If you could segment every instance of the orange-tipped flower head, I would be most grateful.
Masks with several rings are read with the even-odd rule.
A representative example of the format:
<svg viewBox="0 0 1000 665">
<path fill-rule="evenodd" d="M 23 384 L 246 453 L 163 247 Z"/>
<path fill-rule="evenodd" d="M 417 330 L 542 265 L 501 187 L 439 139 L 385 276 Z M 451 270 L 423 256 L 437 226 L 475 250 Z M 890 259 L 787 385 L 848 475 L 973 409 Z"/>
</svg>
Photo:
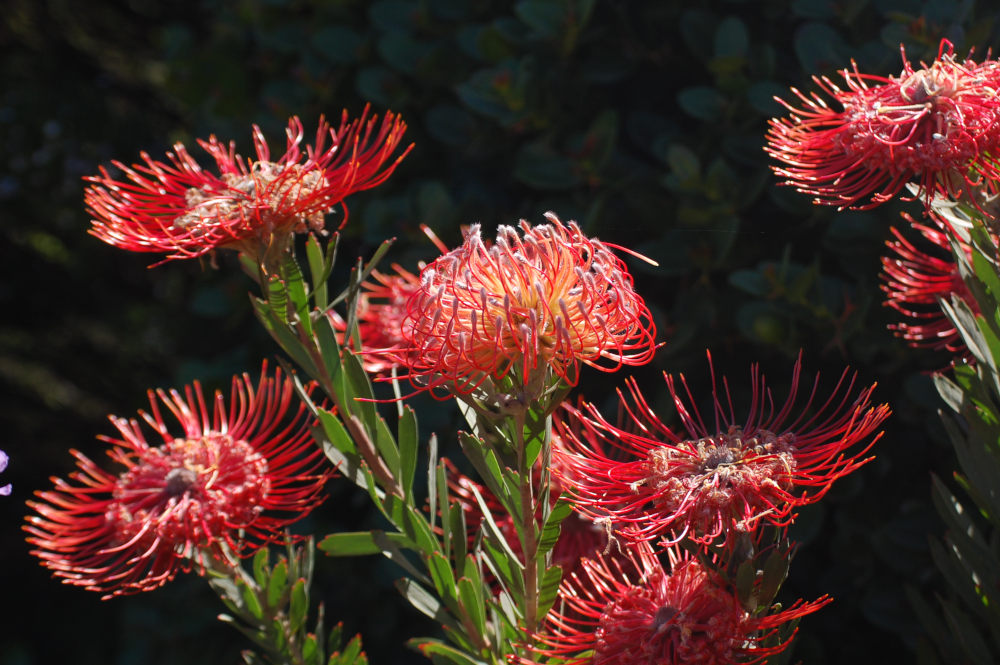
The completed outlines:
<svg viewBox="0 0 1000 665">
<path fill-rule="evenodd" d="M 409 336 L 410 348 L 405 360 L 411 381 L 420 388 L 446 387 L 456 393 L 472 393 L 488 379 L 497 384 L 509 379 L 517 390 L 551 375 L 575 386 L 581 363 L 609 371 L 650 361 L 655 349 L 655 329 L 649 309 L 633 289 L 633 281 L 623 261 L 611 251 L 615 247 L 587 237 L 573 221 L 565 225 L 552 213 L 547 213 L 548 224 L 533 226 L 523 220 L 519 228 L 500 226 L 495 244 L 483 242 L 478 225 L 469 228 L 462 246 L 435 260 L 421 272 L 421 287 L 409 302 L 404 334 Z"/>
</svg>

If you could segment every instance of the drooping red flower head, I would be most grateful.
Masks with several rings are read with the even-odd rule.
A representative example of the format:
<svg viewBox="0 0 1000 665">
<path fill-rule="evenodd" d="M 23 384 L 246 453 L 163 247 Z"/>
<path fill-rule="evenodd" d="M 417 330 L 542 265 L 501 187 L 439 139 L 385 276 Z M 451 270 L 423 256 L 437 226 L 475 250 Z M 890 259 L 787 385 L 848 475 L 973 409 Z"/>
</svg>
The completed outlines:
<svg viewBox="0 0 1000 665">
<path fill-rule="evenodd" d="M 412 326 L 412 322 L 407 320 L 407 302 L 420 286 L 420 278 L 397 264 L 392 264 L 393 273 L 387 274 L 373 269 L 370 280 L 363 281 L 357 305 L 358 332 L 360 336 L 362 351 L 361 358 L 365 371 L 381 376 L 404 364 L 399 360 L 400 354 L 405 354 L 408 346 L 406 328 Z M 341 342 L 346 333 L 347 323 L 337 312 L 331 309 L 329 314 L 334 327 L 341 335 Z"/>
<path fill-rule="evenodd" d="M 975 313 L 979 313 L 979 308 L 958 271 L 951 252 L 951 235 L 941 229 L 918 223 L 908 216 L 904 215 L 914 228 L 938 250 L 933 255 L 918 248 L 893 226 L 890 230 L 895 239 L 885 242 L 891 254 L 882 258 L 883 270 L 880 276 L 883 282 L 881 286 L 887 297 L 885 304 L 901 313 L 910 320 L 891 325 L 890 329 L 914 347 L 944 350 L 968 358 L 972 358 L 960 334 L 939 306 L 938 300 L 942 298 L 949 302 L 952 296 L 960 297 Z M 958 235 L 954 237 L 967 256 L 971 256 L 972 249 Z"/>
<path fill-rule="evenodd" d="M 143 164 L 126 165 L 113 162 L 127 177 L 117 181 L 102 167 L 99 175 L 86 178 L 91 184 L 85 192 L 85 204 L 93 217 L 91 233 L 111 245 L 136 252 L 165 252 L 167 260 L 197 257 L 222 247 L 253 251 L 296 232 L 323 231 L 325 215 L 352 193 L 373 187 L 386 180 L 410 148 L 393 158 L 407 125 L 389 112 L 379 126 L 376 114 L 369 117 L 367 107 L 360 118 L 350 121 L 345 111 L 336 131 L 321 117 L 314 144 L 303 146 L 304 130 L 298 117 L 289 119 L 285 154 L 273 161 L 260 128 L 252 127 L 256 160 L 246 160 L 235 153 L 235 143 L 224 144 L 214 136 L 197 142 L 215 161 L 218 173 L 206 172 L 179 142 L 167 156 L 169 163 L 157 161 L 141 152 Z M 341 226 L 347 220 L 346 207 Z"/>
<path fill-rule="evenodd" d="M 498 383 L 508 378 L 524 387 L 549 373 L 575 386 L 581 363 L 607 371 L 651 361 L 655 347 L 655 327 L 644 301 L 634 292 L 632 279 L 623 261 L 611 251 L 619 248 L 585 236 L 573 221 L 565 225 L 552 213 L 545 214 L 550 223 L 534 226 L 522 220 L 519 233 L 514 227 L 499 226 L 495 244 L 489 245 L 482 240 L 478 225 L 470 227 L 462 246 L 435 260 L 421 272 L 421 287 L 410 300 L 403 330 L 410 344 L 406 361 L 410 380 L 419 388 L 445 387 L 459 394 L 472 393 L 488 379 Z"/>
<path fill-rule="evenodd" d="M 761 521 L 783 528 L 791 521 L 794 508 L 818 501 L 836 481 L 872 459 L 864 456 L 882 433 L 875 431 L 890 413 L 888 405 L 870 405 L 874 384 L 854 395 L 855 376 L 844 372 L 830 395 L 824 400 L 818 397 L 818 376 L 805 400 L 799 399 L 801 357 L 794 365 L 790 395 L 777 407 L 757 365 L 751 367 L 752 397 L 744 419 L 737 419 L 725 378 L 721 396 L 709 355 L 713 389 L 713 418 L 707 425 L 695 405 L 683 374 L 678 384 L 671 375 L 665 379 L 684 430 L 676 430 L 663 423 L 651 409 L 634 380 L 628 383 L 628 395 L 618 393 L 629 422 L 619 427 L 606 421 L 591 403 L 577 409 L 567 405 L 554 425 L 564 444 L 552 454 L 559 458 L 555 473 L 572 473 L 573 483 L 566 483 L 576 508 L 598 519 L 610 519 L 619 533 L 629 540 L 652 540 L 662 536 L 674 543 L 685 537 L 702 544 L 748 532 Z"/>
<path fill-rule="evenodd" d="M 164 442 L 160 446 L 150 445 L 138 419 L 110 418 L 121 438 L 102 437 L 111 447 L 107 454 L 120 470 L 107 472 L 80 452 L 72 451 L 78 467 L 67 479 L 53 478 L 54 489 L 35 493 L 39 500 L 27 502 L 33 511 L 24 527 L 36 557 L 66 583 L 101 592 L 107 597 L 153 589 L 199 564 L 201 555 L 220 556 L 223 547 L 240 556 L 249 555 L 265 544 L 284 538 L 283 528 L 305 516 L 325 498 L 323 488 L 332 473 L 310 435 L 312 418 L 296 397 L 293 381 L 277 370 L 270 377 L 265 363 L 256 387 L 249 376 L 234 377 L 228 406 L 220 391 L 208 405 L 198 382 L 183 391 L 150 390 L 151 411 L 138 414 Z M 162 415 L 164 407 L 178 420 L 179 430 L 172 434 Z"/>
<path fill-rule="evenodd" d="M 648 545 L 641 544 L 634 549 L 627 564 L 600 556 L 583 561 L 581 571 L 564 578 L 554 610 L 549 612 L 530 655 L 514 661 L 524 665 L 547 662 L 552 657 L 567 665 L 732 665 L 736 663 L 758 663 L 788 647 L 793 631 L 783 641 L 778 634 L 783 625 L 815 611 L 830 601 L 826 596 L 808 604 L 798 600 L 786 609 L 764 608 L 753 613 L 747 612 L 731 589 L 698 560 L 670 551 L 671 569 L 666 571 Z"/>
<path fill-rule="evenodd" d="M 937 60 L 915 71 L 903 52 L 903 70 L 898 77 L 884 77 L 860 73 L 856 65 L 841 72 L 848 88 L 844 91 L 826 77 L 814 77 L 815 83 L 834 101 L 830 105 L 819 92 L 806 95 L 792 88 L 802 105 L 801 109 L 779 99 L 792 115 L 770 119 L 765 151 L 782 165 L 773 167 L 775 173 L 800 191 L 815 197 L 815 203 L 862 209 L 874 207 L 898 195 L 907 183 L 918 183 L 927 202 L 936 194 L 954 197 L 961 194 L 997 194 L 1000 175 L 997 152 L 1000 141 L 1000 63 L 991 59 L 981 63 L 956 60 L 951 42 L 942 39 Z"/>
</svg>

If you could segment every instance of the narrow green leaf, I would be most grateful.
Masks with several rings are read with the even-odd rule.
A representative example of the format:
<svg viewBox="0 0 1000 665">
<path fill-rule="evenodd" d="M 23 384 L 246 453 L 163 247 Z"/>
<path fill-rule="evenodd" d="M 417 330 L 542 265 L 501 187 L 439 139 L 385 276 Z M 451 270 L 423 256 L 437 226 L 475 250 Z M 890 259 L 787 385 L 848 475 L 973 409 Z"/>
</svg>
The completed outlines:
<svg viewBox="0 0 1000 665">
<path fill-rule="evenodd" d="M 759 606 L 770 606 L 787 576 L 789 568 L 789 561 L 787 553 L 779 550 L 774 550 L 765 561 L 758 596 Z"/>
<path fill-rule="evenodd" d="M 447 518 L 442 520 L 442 522 L 447 521 L 448 525 L 447 529 L 452 549 L 451 557 L 456 561 L 460 561 L 466 556 L 468 547 L 469 539 L 468 530 L 465 518 L 465 511 L 462 505 L 458 502 L 454 502 L 449 506 Z"/>
<path fill-rule="evenodd" d="M 481 548 L 485 565 L 507 594 L 520 600 L 524 595 L 523 581 L 520 571 L 520 562 L 515 559 L 510 559 L 502 548 L 495 546 L 491 538 L 483 538 Z"/>
<path fill-rule="evenodd" d="M 299 578 L 292 587 L 289 609 L 289 622 L 291 631 L 298 631 L 304 624 L 308 610 L 308 596 L 305 579 Z"/>
<path fill-rule="evenodd" d="M 307 634 L 302 645 L 302 661 L 304 665 L 319 665 L 319 658 L 320 654 L 316 636 L 311 634 Z"/>
<path fill-rule="evenodd" d="M 329 660 L 327 665 L 367 665 L 367 658 L 362 651 L 362 644 L 360 636 L 358 635 L 353 637 L 342 651 L 334 650 Z"/>
<path fill-rule="evenodd" d="M 450 609 L 454 609 L 456 586 L 456 581 L 449 561 L 441 554 L 441 553 L 435 552 L 427 556 L 427 567 L 439 597 L 448 605 Z"/>
<path fill-rule="evenodd" d="M 268 580 L 268 576 L 266 568 L 268 563 L 268 548 L 261 548 L 253 557 L 252 565 L 254 578 L 258 585 L 262 587 L 265 586 Z"/>
<path fill-rule="evenodd" d="M 259 620 L 263 618 L 263 609 L 255 590 L 246 585 L 240 584 L 241 597 L 243 602 L 242 608 L 251 616 Z"/>
<path fill-rule="evenodd" d="M 282 265 L 282 278 L 281 285 L 287 291 L 288 305 L 292 308 L 287 317 L 291 321 L 295 321 L 297 325 L 301 325 L 308 336 L 312 337 L 312 328 L 310 316 L 310 307 L 309 296 L 303 275 L 294 254 L 289 253 Z"/>
<path fill-rule="evenodd" d="M 457 589 L 462 609 L 472 622 L 478 635 L 484 635 L 486 631 L 486 620 L 484 584 L 481 578 L 471 579 L 467 577 L 460 577 L 457 583 Z"/>
<path fill-rule="evenodd" d="M 324 253 L 320 246 L 320 241 L 311 233 L 306 241 L 305 246 L 313 292 L 313 300 L 315 307 L 321 310 L 326 308 L 328 295 L 326 281 L 328 274 Z"/>
<path fill-rule="evenodd" d="M 473 465 L 482 480 L 498 500 L 506 507 L 510 504 L 507 489 L 499 462 L 492 450 L 488 449 L 484 441 L 465 432 L 459 432 L 459 439 L 462 449 L 468 459 Z"/>
<path fill-rule="evenodd" d="M 338 622 L 331 630 L 327 638 L 326 645 L 328 653 L 332 654 L 329 663 L 334 663 L 333 655 L 336 655 L 341 649 L 343 637 L 343 622 Z"/>
<path fill-rule="evenodd" d="M 378 530 L 370 531 L 348 532 L 333 533 L 327 536 L 318 544 L 318 548 L 329 556 L 358 556 L 378 554 L 383 553 L 383 544 L 387 541 L 402 549 L 416 549 L 412 541 L 403 534 L 399 533 L 388 533 Z"/>
<path fill-rule="evenodd" d="M 756 610 L 757 606 L 756 600 L 753 596 L 753 588 L 756 577 L 756 567 L 751 559 L 741 563 L 736 570 L 735 579 L 735 588 L 737 592 L 737 596 L 742 606 L 748 611 L 752 613 Z"/>
<path fill-rule="evenodd" d="M 395 586 L 414 608 L 448 628 L 456 632 L 461 632 L 453 617 L 449 615 L 438 599 L 415 581 L 408 579 L 401 579 L 396 581 Z"/>
<path fill-rule="evenodd" d="M 538 547 L 538 556 L 540 560 L 553 548 L 558 540 L 560 533 L 560 526 L 563 520 L 572 513 L 572 507 L 570 503 L 564 499 L 560 499 L 552 509 L 542 529 Z"/>
<path fill-rule="evenodd" d="M 414 504 L 413 488 L 416 472 L 419 445 L 417 423 L 415 412 L 410 406 L 406 405 L 403 409 L 398 426 L 398 442 L 400 457 L 400 475 L 398 479 L 402 486 L 407 499 L 409 503 Z"/>
<path fill-rule="evenodd" d="M 451 646 L 438 641 L 427 638 L 414 638 L 408 641 L 407 646 L 419 651 L 427 657 L 431 658 L 435 656 L 443 658 L 444 662 L 448 662 L 457 665 L 487 665 L 486 661 L 475 659 L 469 655 Z"/>
<path fill-rule="evenodd" d="M 290 356 L 297 365 L 311 377 L 319 376 L 317 369 L 310 356 L 303 346 L 301 341 L 286 321 L 276 314 L 274 308 L 267 303 L 256 298 L 250 298 L 258 319 L 265 327 L 282 350 Z"/>
<path fill-rule="evenodd" d="M 277 617 L 271 620 L 270 635 L 272 643 L 270 646 L 276 653 L 286 653 L 288 645 L 288 640 L 281 619 Z"/>
<path fill-rule="evenodd" d="M 430 524 L 432 529 L 436 526 L 436 522 L 438 517 L 439 483 L 439 474 L 443 469 L 439 467 L 438 456 L 438 445 L 436 435 L 432 435 L 428 443 L 428 450 L 429 454 L 427 475 Z M 446 499 L 441 504 L 443 511 L 447 506 Z M 447 547 L 448 536 L 445 534 L 443 541 Z M 447 480 L 442 477 L 441 480 Z"/>
<path fill-rule="evenodd" d="M 280 560 L 274 567 L 267 585 L 267 602 L 269 607 L 273 608 L 278 606 L 283 596 L 287 590 L 287 579 L 288 567 L 286 561 Z"/>
<path fill-rule="evenodd" d="M 558 566 L 550 566 L 543 575 L 539 587 L 538 609 L 539 617 L 544 617 L 556 600 L 562 576 L 562 569 Z"/>
<path fill-rule="evenodd" d="M 316 343 L 322 357 L 327 374 L 336 386 L 344 380 L 342 371 L 341 354 L 341 348 L 337 338 L 337 334 L 329 317 L 323 313 L 314 323 L 314 330 Z"/>
<path fill-rule="evenodd" d="M 412 506 L 403 502 L 393 495 L 387 495 L 382 502 L 383 512 L 390 521 L 394 524 L 416 544 L 418 550 L 423 553 L 429 554 L 440 550 L 440 544 L 423 514 Z"/>
</svg>

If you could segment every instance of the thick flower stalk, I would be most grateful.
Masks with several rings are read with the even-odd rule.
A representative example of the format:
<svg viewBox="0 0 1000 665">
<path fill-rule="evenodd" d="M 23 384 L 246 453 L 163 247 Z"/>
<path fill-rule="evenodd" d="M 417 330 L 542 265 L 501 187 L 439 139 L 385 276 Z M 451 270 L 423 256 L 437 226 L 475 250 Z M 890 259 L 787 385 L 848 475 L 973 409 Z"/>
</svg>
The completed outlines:
<svg viewBox="0 0 1000 665">
<path fill-rule="evenodd" d="M 596 519 L 608 519 L 619 534 L 630 540 L 652 540 L 663 536 L 670 543 L 686 538 L 703 543 L 732 539 L 755 528 L 761 521 L 781 528 L 792 522 L 794 508 L 818 501 L 837 480 L 873 459 L 865 456 L 881 433 L 876 430 L 890 413 L 888 406 L 870 404 L 874 385 L 854 393 L 855 376 L 845 371 L 827 399 L 820 398 L 818 376 L 803 400 L 799 399 L 800 360 L 795 363 L 789 395 L 778 409 L 757 365 L 751 367 L 752 396 L 744 417 L 738 419 L 724 378 L 721 393 L 712 368 L 713 417 L 707 425 L 696 407 L 685 379 L 666 376 L 667 386 L 684 429 L 669 428 L 652 410 L 634 380 L 628 383 L 628 396 L 618 391 L 628 423 L 611 425 L 591 403 L 579 409 L 565 405 L 555 427 L 564 444 L 553 451 L 555 474 L 568 475 L 573 481 L 565 483 L 577 508 Z"/>
<path fill-rule="evenodd" d="M 625 563 L 599 556 L 583 561 L 581 570 L 563 580 L 554 609 L 549 613 L 529 656 L 518 659 L 522 665 L 547 662 L 556 657 L 565 665 L 730 665 L 738 663 L 758 663 L 786 648 L 795 632 L 782 638 L 781 627 L 831 602 L 825 597 L 809 603 L 798 601 L 783 610 L 777 606 L 752 613 L 744 608 L 729 586 L 699 561 L 670 550 L 670 570 L 666 570 L 648 546 L 638 546 Z"/>
<path fill-rule="evenodd" d="M 54 489 L 36 492 L 38 500 L 27 502 L 32 511 L 24 527 L 40 561 L 66 583 L 101 592 L 107 597 L 153 589 L 164 584 L 179 572 L 211 565 L 206 557 L 247 556 L 268 543 L 285 539 L 284 528 L 304 516 L 325 499 L 324 486 L 332 473 L 311 437 L 312 418 L 297 398 L 293 381 L 278 370 L 270 376 L 265 363 L 256 387 L 249 376 L 234 377 L 228 406 L 221 391 L 207 404 L 198 382 L 180 391 L 150 390 L 150 412 L 140 412 L 141 419 L 164 441 L 158 446 L 149 444 L 139 420 L 111 417 L 120 437 L 99 437 L 110 445 L 108 456 L 119 469 L 107 472 L 79 451 L 72 451 L 78 466 L 68 479 L 54 478 Z M 180 426 L 174 434 L 164 420 L 164 409 L 172 414 Z"/>
<path fill-rule="evenodd" d="M 939 298 L 948 301 L 955 295 L 969 306 L 972 311 L 978 313 L 979 308 L 958 271 L 952 255 L 952 235 L 937 227 L 921 224 L 909 219 L 911 225 L 938 250 L 934 255 L 919 249 L 896 228 L 889 229 L 895 238 L 885 243 L 891 253 L 882 258 L 881 286 L 886 295 L 885 304 L 902 314 L 907 320 L 889 326 L 893 332 L 914 347 L 944 350 L 967 358 L 971 357 L 960 334 L 939 306 Z M 961 238 L 953 236 L 966 255 L 971 256 L 972 249 Z"/>
<path fill-rule="evenodd" d="M 283 247 L 293 232 L 324 231 L 326 214 L 351 194 L 381 184 L 410 149 L 397 153 L 406 126 L 399 117 L 387 112 L 381 124 L 366 108 L 360 118 L 350 121 L 345 110 L 339 129 L 334 129 L 321 117 L 313 144 L 303 145 L 304 129 L 297 116 L 289 120 L 285 153 L 274 160 L 261 131 L 255 124 L 252 136 L 257 159 L 244 159 L 235 152 L 235 143 L 224 144 L 214 136 L 197 142 L 215 162 L 217 174 L 204 169 L 179 142 L 163 163 L 142 152 L 142 164 L 113 163 L 126 177 L 117 180 L 102 167 L 99 175 L 86 178 L 91 184 L 85 192 L 85 203 L 92 217 L 92 234 L 111 245 L 131 251 L 165 253 L 168 260 L 197 257 L 219 248 L 230 248 L 259 255 L 274 244 Z M 346 206 L 341 226 L 347 219 Z"/>
<path fill-rule="evenodd" d="M 798 190 L 814 197 L 816 203 L 855 208 L 870 208 L 896 197 L 908 183 L 918 183 L 928 204 L 936 193 L 956 198 L 964 194 L 977 203 L 980 196 L 997 194 L 1000 166 L 997 161 L 1000 138 L 1000 63 L 992 59 L 979 63 L 956 60 L 951 42 L 942 40 L 936 61 L 915 70 L 902 51 L 903 69 L 897 78 L 860 73 L 856 65 L 841 72 L 847 87 L 843 90 L 826 77 L 813 77 L 821 92 L 807 95 L 793 88 L 801 107 L 779 99 L 791 115 L 770 120 L 765 151 L 781 164 L 772 168 L 777 175 Z"/>
<path fill-rule="evenodd" d="M 498 386 L 508 378 L 514 390 L 544 384 L 553 376 L 573 386 L 577 383 L 581 363 L 611 372 L 625 365 L 640 365 L 651 360 L 655 347 L 655 329 L 649 309 L 633 289 L 633 281 L 623 261 L 611 251 L 617 247 L 586 237 L 573 221 L 565 225 L 552 213 L 545 214 L 550 223 L 534 226 L 522 221 L 519 229 L 501 225 L 494 245 L 482 241 L 478 224 L 468 229 L 463 245 L 432 262 L 421 273 L 421 287 L 409 302 L 403 331 L 411 345 L 404 359 L 411 382 L 420 389 L 443 387 L 460 394 L 473 393 L 488 379 Z"/>
</svg>

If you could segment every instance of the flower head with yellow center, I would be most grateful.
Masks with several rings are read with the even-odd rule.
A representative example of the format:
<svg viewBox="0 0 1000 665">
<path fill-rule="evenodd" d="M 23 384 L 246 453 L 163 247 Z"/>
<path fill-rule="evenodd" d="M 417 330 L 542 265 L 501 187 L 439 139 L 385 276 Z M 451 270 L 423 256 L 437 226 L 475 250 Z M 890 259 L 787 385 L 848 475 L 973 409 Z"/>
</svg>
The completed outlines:
<svg viewBox="0 0 1000 665">
<path fill-rule="evenodd" d="M 565 225 L 552 213 L 547 213 L 548 224 L 534 226 L 522 220 L 519 228 L 500 226 L 494 244 L 484 243 L 477 224 L 467 231 L 463 245 L 437 259 L 422 271 L 420 288 L 409 300 L 403 329 L 410 345 L 405 360 L 411 382 L 419 388 L 443 387 L 458 394 L 472 393 L 487 383 L 533 394 L 549 385 L 553 377 L 570 385 L 577 384 L 581 363 L 607 371 L 648 362 L 655 351 L 655 329 L 649 309 L 633 289 L 633 281 L 623 261 L 611 251 L 617 247 L 586 237 L 573 221 Z"/>
</svg>

